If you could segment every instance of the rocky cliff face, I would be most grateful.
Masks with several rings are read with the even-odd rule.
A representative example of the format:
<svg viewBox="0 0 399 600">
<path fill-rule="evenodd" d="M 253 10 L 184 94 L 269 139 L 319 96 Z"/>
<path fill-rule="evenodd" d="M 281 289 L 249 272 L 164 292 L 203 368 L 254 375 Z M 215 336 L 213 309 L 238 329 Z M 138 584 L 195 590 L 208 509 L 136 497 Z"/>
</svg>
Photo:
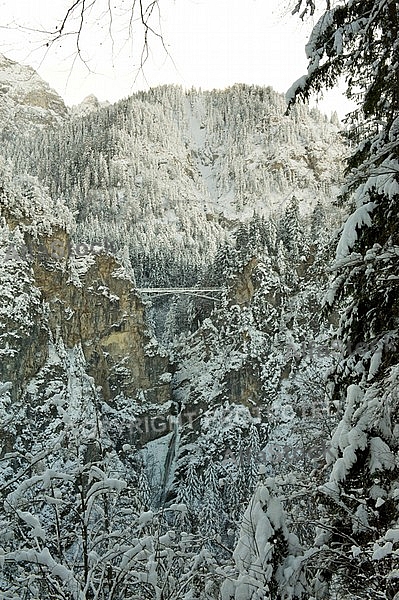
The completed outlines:
<svg viewBox="0 0 399 600">
<path fill-rule="evenodd" d="M 0 126 L 4 137 L 8 138 L 15 132 L 26 135 L 37 129 L 56 125 L 61 123 L 68 116 L 68 110 L 60 96 L 43 81 L 31 67 L 21 65 L 0 54 Z"/>
<path fill-rule="evenodd" d="M 98 254 L 91 254 L 81 257 L 69 256 L 64 265 L 49 254 L 43 258 L 35 258 L 33 265 L 36 283 L 49 310 L 48 324 L 53 336 L 61 336 L 68 348 L 81 344 L 90 374 L 101 388 L 104 398 L 108 400 L 123 392 L 126 396 L 136 397 L 137 393 L 144 390 L 146 399 L 162 403 L 168 399 L 168 386 L 159 382 L 159 378 L 167 369 L 167 360 L 155 352 L 151 357 L 145 350 L 151 346 L 151 339 L 145 317 L 145 307 L 127 274 L 111 255 L 102 251 Z M 67 241 L 62 232 L 56 232 L 46 247 L 49 252 L 56 242 L 57 248 L 67 247 Z"/>
<path fill-rule="evenodd" d="M 61 340 L 66 349 L 81 346 L 89 375 L 100 388 L 104 399 L 109 402 L 119 394 L 134 398 L 141 394 L 142 399 L 163 403 L 169 398 L 169 387 L 158 378 L 167 370 L 167 359 L 159 354 L 148 330 L 144 304 L 135 291 L 131 279 L 115 258 L 99 247 L 87 248 L 87 254 L 79 255 L 72 249 L 68 229 L 71 225 L 67 218 L 57 220 L 52 201 L 44 196 L 41 203 L 25 190 L 32 181 L 28 178 L 23 187 L 25 194 L 17 195 L 11 180 L 4 183 L 0 204 L 0 215 L 2 219 L 2 248 L 4 256 L 2 267 L 3 300 L 1 314 L 3 337 L 3 360 L 0 369 L 0 379 L 12 382 L 16 394 L 21 393 L 28 382 L 47 363 L 49 343 Z"/>
</svg>

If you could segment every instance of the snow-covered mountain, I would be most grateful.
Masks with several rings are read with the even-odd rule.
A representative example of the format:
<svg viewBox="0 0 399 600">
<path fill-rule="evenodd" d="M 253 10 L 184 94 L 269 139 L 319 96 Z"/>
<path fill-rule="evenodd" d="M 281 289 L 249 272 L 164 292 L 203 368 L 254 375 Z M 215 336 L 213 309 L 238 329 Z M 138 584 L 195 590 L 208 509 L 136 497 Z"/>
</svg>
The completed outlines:
<svg viewBox="0 0 399 600">
<path fill-rule="evenodd" d="M 20 145 L 18 155 L 14 158 L 14 145 L 4 150 L 15 162 L 17 171 L 37 175 L 53 196 L 61 197 L 77 216 L 76 243 L 91 243 L 106 240 L 117 248 L 128 247 L 138 283 L 162 285 L 195 283 L 214 256 L 219 243 L 242 222 L 248 222 L 256 215 L 276 219 L 294 195 L 299 199 L 300 213 L 308 217 L 319 200 L 329 213 L 341 174 L 344 151 L 338 127 L 316 111 L 297 106 L 288 117 L 283 97 L 270 89 L 237 85 L 225 91 L 203 92 L 196 91 L 184 92 L 180 88 L 168 86 L 137 94 L 112 106 L 95 107 L 91 99 L 83 114 L 65 121 L 64 125 L 52 131 L 46 130 L 34 139 Z"/>
<path fill-rule="evenodd" d="M 4 85 L 0 115 L 3 140 L 0 191 L 0 491 L 5 508 L 0 517 L 0 592 L 7 598 L 85 598 L 207 600 L 238 598 L 231 555 L 237 542 L 236 565 L 243 561 L 254 507 L 257 517 L 252 530 L 262 529 L 265 544 L 281 544 L 281 554 L 265 553 L 265 561 L 285 557 L 273 570 L 274 593 L 282 581 L 300 596 L 301 582 L 291 583 L 297 558 L 310 535 L 302 521 L 310 519 L 311 508 L 302 498 L 303 481 L 317 484 L 327 436 L 339 407 L 331 405 L 326 377 L 340 351 L 331 344 L 337 316 L 322 313 L 333 230 L 340 224 L 341 211 L 335 203 L 345 149 L 337 122 L 300 106 L 287 115 L 284 99 L 272 89 L 238 85 L 223 91 L 203 92 L 168 86 L 137 94 L 114 105 L 100 106 L 93 96 L 71 112 L 35 73 L 4 58 L 0 78 Z M 151 301 L 136 288 L 144 286 L 190 286 L 198 284 L 220 290 L 203 298 L 174 295 Z M 292 491 L 290 518 L 285 521 L 276 486 L 265 475 Z M 261 508 L 266 499 L 273 508 L 266 517 Z M 264 483 L 245 510 L 261 476 Z"/>
<path fill-rule="evenodd" d="M 0 54 L 0 126 L 2 133 L 2 138 L 13 140 L 12 136 L 16 134 L 27 135 L 39 129 L 45 129 L 51 126 L 58 125 L 67 117 L 68 111 L 61 97 L 45 83 L 31 67 L 21 65 Z"/>
</svg>

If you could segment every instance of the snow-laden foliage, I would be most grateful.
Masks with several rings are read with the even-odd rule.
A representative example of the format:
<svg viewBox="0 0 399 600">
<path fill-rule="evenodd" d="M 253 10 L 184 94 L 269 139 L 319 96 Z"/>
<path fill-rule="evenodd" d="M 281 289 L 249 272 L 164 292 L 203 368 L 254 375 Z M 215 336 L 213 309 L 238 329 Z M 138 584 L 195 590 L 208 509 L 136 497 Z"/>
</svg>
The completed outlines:
<svg viewBox="0 0 399 600">
<path fill-rule="evenodd" d="M 272 600 L 294 598 L 301 598 L 304 589 L 300 581 L 293 581 L 292 577 L 300 563 L 301 548 L 298 538 L 289 532 L 286 525 L 284 510 L 280 500 L 275 494 L 276 490 L 273 480 L 269 479 L 265 483 L 258 486 L 244 514 L 238 540 L 233 554 L 236 570 L 230 569 L 221 588 L 221 600 Z"/>
<path fill-rule="evenodd" d="M 343 228 L 332 270 L 336 276 L 326 302 L 331 305 L 338 300 L 345 305 L 338 332 L 343 354 L 333 374 L 335 403 L 344 406 L 343 416 L 331 441 L 329 481 L 321 487 L 327 514 L 323 520 L 324 532 L 316 541 L 322 556 L 319 562 L 319 574 L 331 594 L 336 593 L 338 597 L 393 598 L 397 596 L 393 555 L 397 554 L 396 538 L 386 534 L 397 529 L 399 514 L 396 501 L 398 436 L 399 288 L 398 252 L 399 248 L 398 226 L 399 174 L 398 132 L 399 104 L 398 88 L 399 16 L 398 2 L 390 0 L 353 0 L 329 4 L 320 17 L 307 46 L 309 62 L 308 72 L 289 93 L 291 101 L 295 95 L 306 99 L 311 93 L 333 85 L 341 75 L 346 80 L 348 97 L 356 102 L 357 108 L 348 118 L 348 134 L 353 148 L 347 162 L 347 175 L 342 201 L 347 203 L 349 215 Z M 314 11 L 315 3 L 310 0 L 300 0 L 295 10 Z"/>
<path fill-rule="evenodd" d="M 149 465 L 144 466 L 131 438 L 121 447 L 120 438 L 129 431 L 129 420 L 134 423 L 136 408 L 132 403 L 129 413 L 110 409 L 98 394 L 92 378 L 87 375 L 85 362 L 81 348 L 66 349 L 61 339 L 50 349 L 48 361 L 18 401 L 10 404 L 6 385 L 0 389 L 1 438 L 2 443 L 0 491 L 3 509 L 0 519 L 0 589 L 3 598 L 64 598 L 80 600 L 87 598 L 136 600 L 165 598 L 179 600 L 198 597 L 204 587 L 212 588 L 213 559 L 198 536 L 193 536 L 173 524 L 179 523 L 187 510 L 184 504 L 171 505 L 167 509 L 151 504 L 157 482 L 151 479 Z M 144 480 L 151 490 L 145 495 Z"/>
<path fill-rule="evenodd" d="M 56 200 L 49 195 L 47 190 L 40 184 L 37 178 L 29 175 L 17 174 L 10 163 L 0 156 L 0 215 L 4 216 L 11 224 L 18 224 L 21 231 L 29 233 L 36 241 L 40 235 L 50 235 L 57 229 L 71 232 L 74 227 L 74 218 L 71 212 L 61 200 Z"/>
<path fill-rule="evenodd" d="M 37 321 L 41 319 L 42 308 L 40 298 L 41 294 L 34 284 L 34 279 L 31 269 L 24 260 L 26 251 L 23 235 L 17 227 L 12 232 L 3 220 L 3 226 L 0 226 L 0 275 L 1 285 L 0 308 L 0 353 L 2 357 L 2 363 L 5 367 L 6 358 L 18 354 L 23 344 L 31 335 L 35 335 Z"/>
</svg>

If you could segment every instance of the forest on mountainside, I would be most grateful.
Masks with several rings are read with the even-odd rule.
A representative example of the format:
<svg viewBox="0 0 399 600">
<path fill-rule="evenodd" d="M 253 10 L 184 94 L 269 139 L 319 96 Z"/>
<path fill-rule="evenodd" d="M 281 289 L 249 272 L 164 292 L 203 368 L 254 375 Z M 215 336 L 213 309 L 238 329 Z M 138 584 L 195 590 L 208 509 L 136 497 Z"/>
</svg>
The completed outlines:
<svg viewBox="0 0 399 600">
<path fill-rule="evenodd" d="M 110 107 L 89 103 L 68 113 L 38 77 L 29 74 L 29 90 L 49 112 L 25 105 L 19 113 L 15 108 L 25 96 L 23 67 L 3 59 L 9 89 L 2 97 L 2 152 L 0 188 L 0 592 L 5 600 L 38 599 L 86 600 L 397 600 L 399 596 L 398 429 L 399 243 L 398 112 L 399 14 L 395 0 L 353 0 L 329 4 L 317 21 L 307 47 L 309 71 L 292 86 L 286 101 L 269 88 L 238 85 L 223 91 L 203 92 L 168 86 L 135 95 Z M 299 103 L 340 79 L 345 78 L 348 96 L 358 103 L 345 128 Z M 138 291 L 145 286 L 219 288 L 205 298 L 175 294 L 155 299 Z M 298 0 L 295 11 L 304 16 L 317 8 L 312 0 Z M 12 113 L 13 134 L 6 125 Z"/>
<path fill-rule="evenodd" d="M 62 127 L 44 130 L 37 136 L 5 144 L 4 153 L 12 160 L 17 172 L 38 176 L 53 198 L 60 198 L 76 216 L 77 226 L 74 238 L 76 244 L 106 242 L 116 249 L 127 248 L 139 286 L 167 286 L 196 284 L 215 253 L 218 245 L 242 220 L 247 221 L 254 215 L 275 217 L 295 193 L 301 199 L 301 209 L 310 213 L 317 202 L 335 194 L 342 168 L 342 145 L 337 137 L 338 127 L 316 111 L 310 112 L 300 105 L 287 117 L 284 98 L 270 89 L 238 85 L 227 90 L 216 92 L 184 92 L 181 88 L 168 86 L 137 94 L 112 106 L 106 106 L 66 121 Z"/>
</svg>

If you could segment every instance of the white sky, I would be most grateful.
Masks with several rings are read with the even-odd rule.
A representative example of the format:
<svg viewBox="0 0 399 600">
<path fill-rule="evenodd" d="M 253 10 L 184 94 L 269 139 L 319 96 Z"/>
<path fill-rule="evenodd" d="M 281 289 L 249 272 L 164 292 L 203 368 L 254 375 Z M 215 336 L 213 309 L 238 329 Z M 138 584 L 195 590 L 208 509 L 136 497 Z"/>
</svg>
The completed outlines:
<svg viewBox="0 0 399 600">
<path fill-rule="evenodd" d="M 69 105 L 78 103 L 91 92 L 101 100 L 115 101 L 137 90 L 166 83 L 175 83 L 187 88 L 193 86 L 204 89 L 221 88 L 237 83 L 270 85 L 279 92 L 285 92 L 306 70 L 305 45 L 313 22 L 303 23 L 287 8 L 294 0 L 159 0 L 162 32 L 169 56 L 156 39 L 150 39 L 150 56 L 144 68 L 144 78 L 138 67 L 142 43 L 138 27 L 133 24 L 133 36 L 128 36 L 128 16 L 132 0 L 98 0 L 88 17 L 93 25 L 83 32 L 81 41 L 82 53 L 90 70 L 77 59 L 72 36 L 50 48 L 47 55 L 42 43 L 48 39 L 44 34 L 15 27 L 21 25 L 34 30 L 53 30 L 73 0 L 0 0 L 1 52 L 10 58 L 34 67 L 39 73 L 65 100 Z M 328 114 L 335 109 L 342 118 L 348 106 L 339 92 L 334 92 L 319 103 L 319 108 Z M 108 2 L 114 7 L 112 28 L 113 42 L 109 39 Z M 152 23 L 158 29 L 158 20 L 154 19 Z"/>
</svg>

